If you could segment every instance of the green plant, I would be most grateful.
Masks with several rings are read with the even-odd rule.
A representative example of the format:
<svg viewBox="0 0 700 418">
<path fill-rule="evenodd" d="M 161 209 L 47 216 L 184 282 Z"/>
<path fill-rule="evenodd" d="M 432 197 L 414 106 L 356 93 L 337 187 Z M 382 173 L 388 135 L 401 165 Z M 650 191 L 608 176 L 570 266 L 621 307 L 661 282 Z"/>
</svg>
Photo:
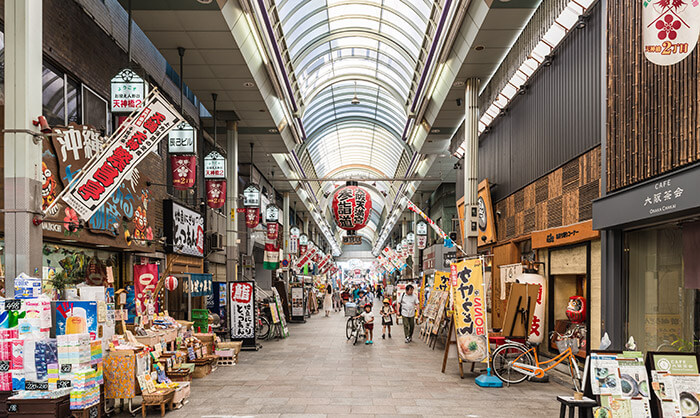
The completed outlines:
<svg viewBox="0 0 700 418">
<path fill-rule="evenodd" d="M 696 339 L 690 340 L 686 340 L 679 338 L 671 343 L 672 346 L 676 348 L 680 352 L 693 352 L 696 345 L 700 344 L 700 340 Z"/>
<path fill-rule="evenodd" d="M 68 286 L 79 284 L 85 280 L 86 276 L 86 259 L 84 254 L 80 253 L 73 253 L 59 262 L 62 269 L 53 276 L 50 281 L 52 287 L 61 292 Z"/>
</svg>

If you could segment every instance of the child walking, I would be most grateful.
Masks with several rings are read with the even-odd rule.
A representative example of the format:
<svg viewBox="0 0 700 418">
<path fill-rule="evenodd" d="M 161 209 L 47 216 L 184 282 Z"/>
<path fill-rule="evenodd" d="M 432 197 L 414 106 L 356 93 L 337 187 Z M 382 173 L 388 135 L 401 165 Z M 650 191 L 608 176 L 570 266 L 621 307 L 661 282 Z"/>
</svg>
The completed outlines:
<svg viewBox="0 0 700 418">
<path fill-rule="evenodd" d="M 372 305 L 368 303 L 365 306 L 364 312 L 359 315 L 363 317 L 365 323 L 364 324 L 365 329 L 368 334 L 368 338 L 366 337 L 365 344 L 373 344 L 373 333 L 374 319 L 374 315 L 372 311 Z"/>
<path fill-rule="evenodd" d="M 392 315 L 396 313 L 395 312 L 390 303 L 390 301 L 387 297 L 383 301 L 383 305 L 380 311 L 382 318 L 382 339 L 385 339 L 385 335 L 388 330 L 388 337 L 391 338 L 391 327 L 393 324 L 393 319 Z"/>
</svg>

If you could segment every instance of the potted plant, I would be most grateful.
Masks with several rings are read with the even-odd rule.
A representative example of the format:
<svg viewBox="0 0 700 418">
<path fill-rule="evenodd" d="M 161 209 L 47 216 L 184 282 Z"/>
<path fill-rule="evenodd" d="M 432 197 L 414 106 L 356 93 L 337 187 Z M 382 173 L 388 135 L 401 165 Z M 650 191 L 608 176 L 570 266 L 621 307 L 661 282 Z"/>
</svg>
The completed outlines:
<svg viewBox="0 0 700 418">
<path fill-rule="evenodd" d="M 72 287 L 84 281 L 86 277 L 86 262 L 85 255 L 81 253 L 73 253 L 59 262 L 62 269 L 53 276 L 49 281 L 51 285 L 59 294 L 61 298 L 65 298 L 65 288 Z"/>
</svg>

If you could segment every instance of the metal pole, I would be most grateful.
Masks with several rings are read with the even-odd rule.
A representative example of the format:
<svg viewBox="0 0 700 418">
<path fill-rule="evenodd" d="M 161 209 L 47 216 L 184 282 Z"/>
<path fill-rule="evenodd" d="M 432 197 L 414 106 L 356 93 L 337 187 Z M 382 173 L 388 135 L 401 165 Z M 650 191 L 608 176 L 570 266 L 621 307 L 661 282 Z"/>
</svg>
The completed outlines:
<svg viewBox="0 0 700 418">
<path fill-rule="evenodd" d="M 218 147 L 217 136 L 217 120 L 216 101 L 217 103 L 218 94 L 214 93 L 212 93 L 213 107 L 213 121 L 214 127 L 213 132 L 213 137 L 215 145 L 215 147 Z"/>
<path fill-rule="evenodd" d="M 226 269 L 227 282 L 235 276 L 235 272 L 237 268 L 238 254 L 238 214 L 237 212 L 238 204 L 238 141 L 237 122 L 229 121 L 227 124 L 227 155 L 228 161 L 227 184 L 227 200 L 226 198 L 228 216 L 227 221 Z"/>
<path fill-rule="evenodd" d="M 477 204 L 478 194 L 478 122 L 479 118 L 478 99 L 479 80 L 475 78 L 471 78 L 466 81 L 465 98 L 465 142 L 464 165 L 464 185 L 465 189 L 464 198 L 465 205 L 464 222 L 465 251 L 467 255 L 477 254 L 478 236 L 473 236 L 469 233 L 471 226 L 469 210 Z"/>
<path fill-rule="evenodd" d="M 178 47 L 179 60 L 180 72 L 179 77 L 180 81 L 179 85 L 180 89 L 180 113 L 182 116 L 183 112 L 183 86 L 184 80 L 183 82 L 184 77 L 183 70 L 183 60 L 185 52 L 185 48 L 182 47 Z"/>
<path fill-rule="evenodd" d="M 288 257 L 291 263 L 290 250 L 290 229 L 292 225 L 290 214 L 290 197 L 288 192 L 284 192 L 283 197 L 283 223 L 282 227 L 284 231 L 284 235 L 283 250 L 284 257 Z M 284 270 L 284 277 L 285 288 L 286 290 L 289 282 L 289 276 L 290 266 Z"/>
<path fill-rule="evenodd" d="M 32 135 L 16 132 L 4 134 L 4 152 L 5 266 L 5 287 L 7 297 L 14 298 L 14 278 L 20 273 L 41 277 L 42 257 L 42 228 L 32 223 L 33 216 L 41 216 L 41 167 L 42 149 L 41 142 L 35 145 Z M 5 104 L 4 108 L 5 128 L 36 131 L 32 121 L 42 114 L 42 0 L 6 0 L 4 13 L 5 31 Z"/>
<path fill-rule="evenodd" d="M 127 45 L 127 49 L 128 63 L 127 67 L 131 67 L 132 58 L 131 49 L 131 45 L 132 23 L 132 1 L 128 0 L 128 26 Z"/>
</svg>

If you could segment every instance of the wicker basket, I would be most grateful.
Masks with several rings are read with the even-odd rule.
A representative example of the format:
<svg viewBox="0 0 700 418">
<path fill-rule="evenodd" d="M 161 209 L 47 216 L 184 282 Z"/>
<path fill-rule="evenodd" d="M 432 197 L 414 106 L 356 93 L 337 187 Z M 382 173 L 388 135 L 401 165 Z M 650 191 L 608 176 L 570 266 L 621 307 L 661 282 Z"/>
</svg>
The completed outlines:
<svg viewBox="0 0 700 418">
<path fill-rule="evenodd" d="M 143 405 L 159 405 L 165 403 L 171 402 L 173 398 L 175 390 L 170 388 L 166 389 L 160 389 L 155 392 L 148 394 L 142 392 L 143 401 Z"/>
<path fill-rule="evenodd" d="M 182 382 L 188 382 L 192 380 L 191 374 L 190 370 L 186 369 L 180 369 L 176 370 L 166 371 L 167 377 L 173 381 Z"/>
</svg>

